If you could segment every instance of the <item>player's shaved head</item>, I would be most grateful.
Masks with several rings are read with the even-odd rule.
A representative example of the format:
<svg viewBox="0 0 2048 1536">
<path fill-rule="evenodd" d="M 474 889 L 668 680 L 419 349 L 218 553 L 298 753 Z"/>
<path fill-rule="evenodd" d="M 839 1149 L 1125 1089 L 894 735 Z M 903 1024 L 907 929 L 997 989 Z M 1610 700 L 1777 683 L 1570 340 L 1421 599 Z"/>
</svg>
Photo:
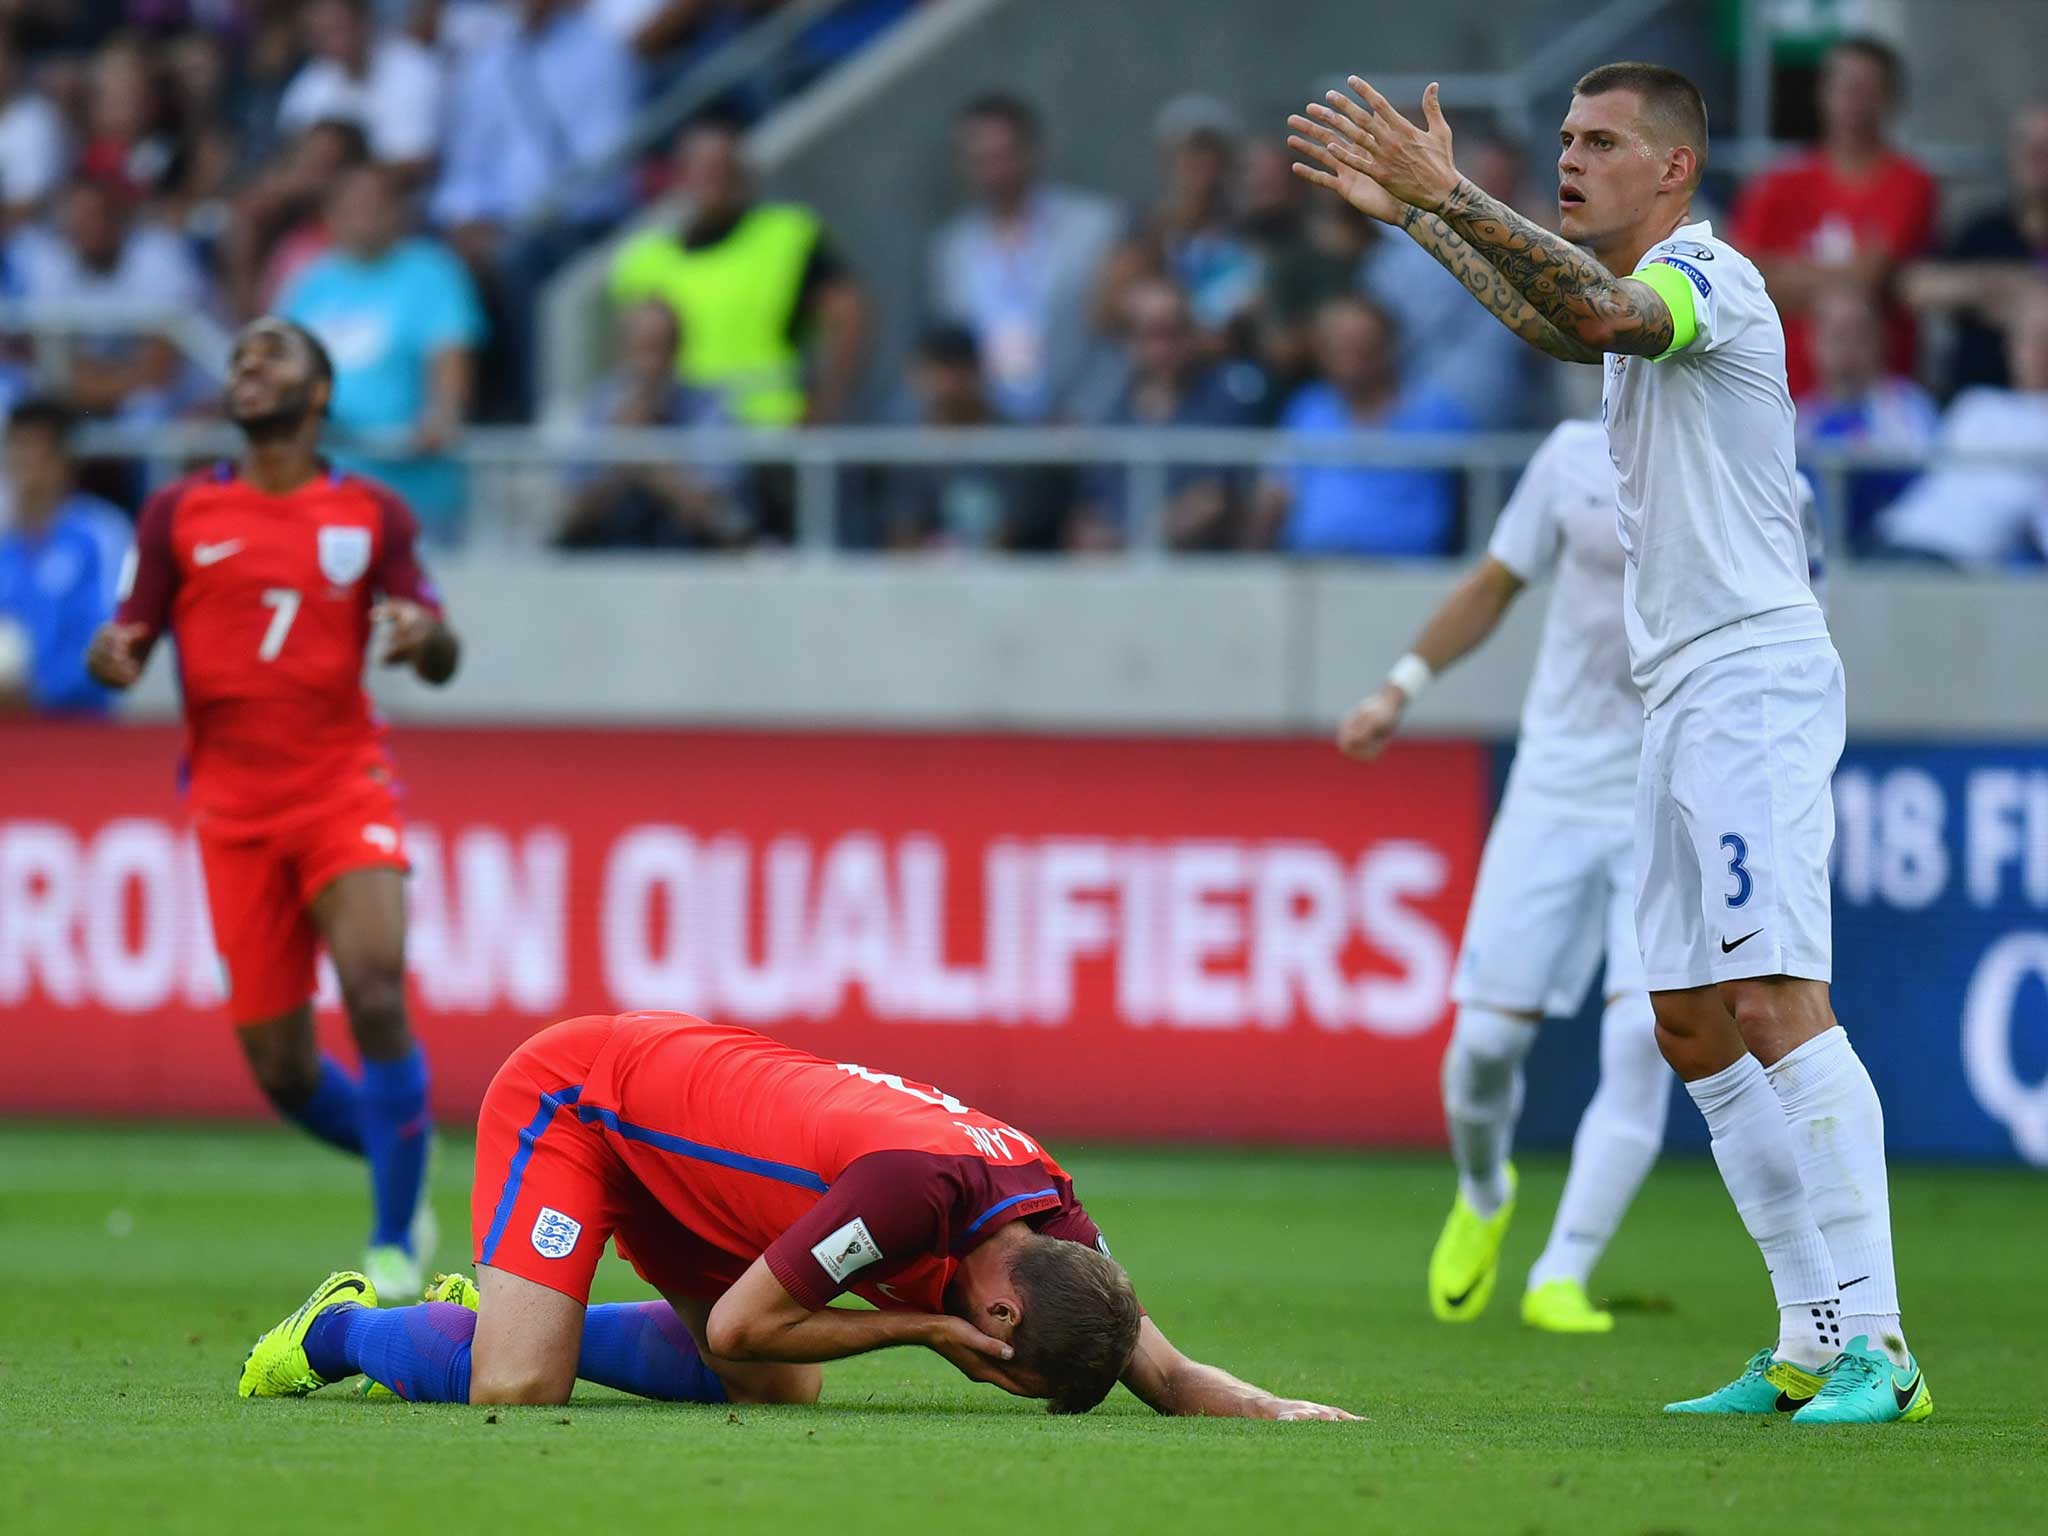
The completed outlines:
<svg viewBox="0 0 2048 1536">
<path fill-rule="evenodd" d="M 1136 1345 L 1141 1313 L 1132 1287 L 1122 1268 L 1104 1253 L 1080 1243 L 1034 1234 L 1024 1240 L 1010 1262 L 1010 1278 L 1017 1291 L 1022 1315 L 1011 1340 L 1014 1367 L 1046 1383 L 1050 1413 L 1087 1413 L 1105 1398 L 1126 1369 Z"/>
<path fill-rule="evenodd" d="M 1689 187 L 1696 188 L 1707 162 L 1709 137 L 1707 111 L 1701 91 L 1686 75 L 1664 66 L 1642 62 L 1626 61 L 1601 66 L 1583 75 L 1574 86 L 1574 96 L 1591 97 L 1622 91 L 1634 93 L 1640 105 L 1639 121 L 1644 136 L 1660 149 L 1689 148 L 1696 158 Z"/>
</svg>

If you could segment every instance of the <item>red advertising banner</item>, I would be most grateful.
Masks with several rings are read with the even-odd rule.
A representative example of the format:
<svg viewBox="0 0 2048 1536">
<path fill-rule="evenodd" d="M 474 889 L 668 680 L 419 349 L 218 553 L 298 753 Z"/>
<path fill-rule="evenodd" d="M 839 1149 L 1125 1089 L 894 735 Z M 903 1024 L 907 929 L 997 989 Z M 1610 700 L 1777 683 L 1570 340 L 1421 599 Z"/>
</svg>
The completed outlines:
<svg viewBox="0 0 2048 1536">
<path fill-rule="evenodd" d="M 769 1030 L 819 1054 L 913 1075 L 1045 1135 L 1425 1143 L 1441 1140 L 1436 1071 L 1449 1019 L 1447 984 L 1485 828 L 1487 759 L 1477 744 L 1405 743 L 1369 770 L 1351 766 L 1320 742 L 879 734 L 407 728 L 398 738 L 412 865 L 409 961 L 416 1026 L 429 1051 L 439 1113 L 466 1118 L 512 1043 L 560 1017 L 637 1008 L 673 1008 Z M 173 792 L 174 730 L 10 725 L 0 730 L 0 1112 L 261 1113 L 223 1015 L 198 862 Z M 330 999 L 321 1027 L 338 1047 L 347 1035 Z"/>
</svg>

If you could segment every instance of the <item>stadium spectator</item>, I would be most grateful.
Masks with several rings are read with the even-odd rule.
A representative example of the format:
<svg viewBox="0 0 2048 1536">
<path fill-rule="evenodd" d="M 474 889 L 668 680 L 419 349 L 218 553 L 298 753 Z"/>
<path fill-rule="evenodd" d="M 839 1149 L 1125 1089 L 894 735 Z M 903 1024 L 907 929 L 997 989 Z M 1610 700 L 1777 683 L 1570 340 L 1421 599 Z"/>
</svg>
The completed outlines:
<svg viewBox="0 0 2048 1536">
<path fill-rule="evenodd" d="M 691 385 L 722 391 L 735 418 L 750 425 L 775 426 L 843 420 L 860 381 L 867 329 L 867 302 L 814 213 L 800 205 L 757 202 L 735 125 L 710 120 L 691 127 L 679 141 L 676 154 L 677 181 L 689 207 L 681 225 L 647 231 L 624 246 L 611 270 L 611 295 L 621 305 L 654 298 L 674 308 L 684 341 L 679 372 Z"/>
<path fill-rule="evenodd" d="M 1953 315 L 1956 329 L 1943 377 L 1950 394 L 1976 386 L 2005 387 L 2010 375 L 2005 353 L 2005 319 L 2014 300 L 2026 286 L 2048 275 L 2048 102 L 2023 109 L 2014 120 L 2009 152 L 2011 194 L 2009 202 L 1983 212 L 1968 222 L 1938 260 L 1919 264 L 1904 274 L 1902 286 L 1908 302 L 1920 309 Z"/>
<path fill-rule="evenodd" d="M 1192 314 L 1212 351 L 1225 351 L 1233 325 L 1253 307 L 1258 295 L 1262 269 L 1255 246 L 1239 226 L 1234 203 L 1237 147 L 1243 131 L 1233 110 L 1212 96 L 1186 95 L 1168 102 L 1155 121 L 1155 139 L 1162 161 L 1163 196 L 1141 228 L 1114 253 L 1105 273 L 1098 302 L 1105 329 L 1111 329 L 1130 284 L 1142 277 L 1170 277 L 1187 295 Z"/>
<path fill-rule="evenodd" d="M 1817 380 L 1815 390 L 1797 401 L 1797 439 L 1802 458 L 1817 444 L 1841 444 L 1918 454 L 1933 440 L 1938 411 L 1931 397 L 1913 379 L 1884 372 L 1881 317 L 1876 303 L 1863 290 L 1844 286 L 1819 294 L 1812 308 L 1813 346 Z M 1851 472 L 1848 484 L 1848 531 L 1853 545 L 1861 549 L 1877 512 L 1899 496 L 1917 473 L 1907 469 L 1870 469 Z"/>
<path fill-rule="evenodd" d="M 0 21 L 0 238 L 33 216 L 61 179 L 69 161 L 68 135 L 61 115 L 55 106 L 31 84 L 17 44 L 15 23 Z"/>
<path fill-rule="evenodd" d="M 244 321 L 274 310 L 283 291 L 304 267 L 328 249 L 333 242 L 325 220 L 326 196 L 348 170 L 370 162 L 367 136 L 354 123 L 323 121 L 302 132 L 275 164 L 258 175 L 237 198 L 221 253 L 229 306 L 236 318 Z"/>
<path fill-rule="evenodd" d="M 928 285 L 936 318 L 966 328 L 975 338 L 990 402 L 1000 416 L 1015 422 L 1041 422 L 1066 417 L 1101 348 L 1090 318 L 1099 272 L 1118 239 L 1122 218 L 1109 200 L 1041 179 L 1041 128 L 1035 109 L 1016 96 L 994 93 L 973 99 L 961 111 L 956 122 L 957 161 L 974 203 L 942 226 L 931 249 Z"/>
<path fill-rule="evenodd" d="M 80 335 L 72 353 L 68 398 L 82 413 L 141 421 L 163 421 L 211 392 L 161 333 L 163 319 L 207 310 L 207 282 L 182 239 L 159 224 L 135 220 L 123 195 L 106 183 L 84 179 L 62 194 L 59 227 L 26 226 L 10 241 L 6 257 L 20 295 L 28 305 L 67 309 L 74 315 L 135 313 L 138 323 L 132 331 Z"/>
<path fill-rule="evenodd" d="M 91 58 L 86 85 L 86 130 L 77 164 L 77 174 L 112 186 L 132 202 L 148 196 L 161 181 L 176 147 L 164 124 L 164 102 L 150 51 L 139 36 L 121 33 L 104 44 Z"/>
<path fill-rule="evenodd" d="M 441 129 L 442 71 L 432 50 L 397 31 L 378 27 L 369 0 L 313 0 L 301 9 L 305 45 L 311 57 L 292 80 L 279 106 L 278 125 L 285 135 L 297 135 L 323 121 L 349 121 L 367 133 L 374 156 L 415 176 L 424 176 L 437 156 Z"/>
<path fill-rule="evenodd" d="M 1269 254 L 1261 295 L 1259 357 L 1278 397 L 1287 399 L 1315 377 L 1313 318 L 1328 300 L 1359 291 L 1359 275 L 1365 256 L 1377 237 L 1377 225 L 1340 198 L 1314 198 L 1307 207 L 1302 241 Z"/>
<path fill-rule="evenodd" d="M 2012 375 L 2011 388 L 1974 387 L 1957 398 L 1942 417 L 1934 466 L 1896 503 L 1880 515 L 1878 528 L 1891 551 L 1969 569 L 1991 569 L 2012 564 L 2037 566 L 2048 553 L 2048 284 L 2037 284 L 2018 297 L 2008 328 L 2007 349 Z M 2015 456 L 2032 462 L 1951 462 L 1950 453 Z"/>
<path fill-rule="evenodd" d="M 118 577 L 133 536 L 127 519 L 114 506 L 77 490 L 69 446 L 70 412 L 54 399 L 28 399 L 16 405 L 5 429 L 6 474 L 13 507 L 13 526 L 0 533 L 0 718 L 19 713 L 99 712 L 107 708 L 111 696 L 85 674 L 85 652 L 93 632 L 113 613 Z"/>
<path fill-rule="evenodd" d="M 631 189 L 623 167 L 607 167 L 629 128 L 637 78 L 633 57 L 615 36 L 570 0 L 518 0 L 516 24 L 468 53 L 453 84 L 441 178 L 433 194 L 432 215 L 466 247 L 494 248 L 503 232 L 552 212 L 576 229 L 596 231 L 624 212 Z"/>
<path fill-rule="evenodd" d="M 856 531 L 853 542 L 903 550 L 962 549 L 1045 551 L 1057 548 L 1070 495 L 1066 474 L 1049 466 L 951 462 L 891 467 L 875 477 L 863 527 Z M 921 340 L 911 369 L 922 425 L 947 430 L 986 428 L 1002 424 L 986 389 L 986 371 L 973 334 L 962 326 L 942 325 L 929 330 Z"/>
<path fill-rule="evenodd" d="M 1104 422 L 1107 426 L 1243 428 L 1260 425 L 1266 390 L 1265 378 L 1251 364 L 1238 360 L 1207 361 L 1186 294 L 1169 280 L 1148 277 L 1126 289 L 1122 325 L 1130 356 L 1130 380 Z M 1164 536 L 1169 547 L 1185 550 L 1230 548 L 1242 543 L 1246 475 L 1221 465 L 1168 465 L 1165 479 Z M 1121 467 L 1089 471 L 1082 479 L 1080 503 L 1069 526 L 1068 543 L 1079 548 L 1116 548 L 1132 533 L 1128 475 Z"/>
<path fill-rule="evenodd" d="M 306 266 L 283 296 L 280 311 L 321 338 L 336 370 L 330 418 L 345 433 L 404 437 L 408 450 L 405 457 L 375 456 L 355 461 L 364 472 L 387 482 L 409 502 L 428 537 L 445 544 L 460 537 L 464 508 L 464 478 L 457 463 L 441 455 L 469 415 L 474 388 L 475 353 L 484 336 L 484 317 L 472 281 L 458 259 L 439 241 L 406 233 L 406 202 L 399 171 L 372 163 L 351 170 L 334 187 L 325 215 L 335 246 Z"/>
<path fill-rule="evenodd" d="M 1935 231 L 1937 188 L 1927 171 L 1887 142 L 1887 125 L 1904 85 L 1903 62 L 1889 43 L 1857 35 L 1837 42 L 1825 55 L 1816 99 L 1823 132 L 1819 145 L 1755 180 L 1737 200 L 1731 239 L 1758 264 L 1785 323 L 1789 382 L 1795 399 L 1814 388 L 1811 309 L 1821 291 L 1847 283 L 1884 296 L 1886 369 L 1899 375 L 1914 372 L 1915 332 L 1911 314 L 1887 292 L 1895 268 L 1926 251 Z"/>
<path fill-rule="evenodd" d="M 1449 470 L 1299 465 L 1271 471 L 1260 488 L 1253 542 L 1298 554 L 1406 558 L 1432 557 L 1456 552 L 1458 509 L 1457 481 Z M 1347 296 L 1327 301 L 1315 319 L 1315 345 L 1321 381 L 1303 388 L 1288 404 L 1278 424 L 1290 433 L 1340 437 L 1361 431 L 1399 434 L 1468 431 L 1471 418 L 1453 398 L 1428 385 L 1404 384 L 1399 369 L 1399 345 L 1392 320 L 1380 306 L 1361 296 Z"/>
<path fill-rule="evenodd" d="M 555 542 L 562 549 L 702 549 L 742 544 L 752 532 L 744 467 L 700 461 L 687 466 L 666 463 L 589 465 L 576 473 L 570 509 Z M 676 373 L 682 340 L 674 310 L 651 299 L 620 311 L 616 369 L 596 386 L 583 415 L 586 425 L 600 429 L 719 427 L 733 424 L 720 393 L 686 385 Z"/>
</svg>

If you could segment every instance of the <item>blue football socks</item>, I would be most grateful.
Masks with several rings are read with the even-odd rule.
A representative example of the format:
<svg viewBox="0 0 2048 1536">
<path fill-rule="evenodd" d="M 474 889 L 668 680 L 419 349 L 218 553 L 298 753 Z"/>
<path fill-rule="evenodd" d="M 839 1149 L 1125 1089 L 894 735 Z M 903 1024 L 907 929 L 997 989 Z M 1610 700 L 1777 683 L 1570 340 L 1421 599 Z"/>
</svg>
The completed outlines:
<svg viewBox="0 0 2048 1536">
<path fill-rule="evenodd" d="M 692 1335 L 670 1305 L 662 1301 L 594 1305 L 587 1310 L 577 1370 L 578 1378 L 647 1398 L 664 1401 L 710 1403 L 727 1401 L 723 1383 L 701 1358 Z"/>
<path fill-rule="evenodd" d="M 318 1083 L 311 1097 L 295 1105 L 277 1104 L 281 1113 L 317 1138 L 339 1149 L 359 1155 L 365 1151 L 360 1126 L 360 1092 L 357 1082 L 333 1056 L 322 1054 L 320 1058 Z"/>
<path fill-rule="evenodd" d="M 427 1110 L 427 1073 L 423 1053 L 416 1045 L 408 1054 L 393 1061 L 364 1061 L 360 1102 L 361 1139 L 370 1164 L 373 1204 L 372 1246 L 395 1244 L 410 1250 L 410 1226 L 420 1199 L 431 1133 Z"/>
</svg>

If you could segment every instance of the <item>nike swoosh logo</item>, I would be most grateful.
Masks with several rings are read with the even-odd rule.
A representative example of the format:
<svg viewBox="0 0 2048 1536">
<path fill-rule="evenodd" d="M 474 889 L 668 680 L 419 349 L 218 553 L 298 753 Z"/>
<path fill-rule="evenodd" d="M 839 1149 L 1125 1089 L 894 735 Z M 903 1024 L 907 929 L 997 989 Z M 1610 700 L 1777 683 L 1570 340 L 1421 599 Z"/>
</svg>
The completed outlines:
<svg viewBox="0 0 2048 1536">
<path fill-rule="evenodd" d="M 1844 1291 L 1856 1284 L 1861 1283 L 1871 1277 L 1867 1274 L 1858 1278 L 1847 1282 L 1841 1282 L 1838 1287 L 1838 1291 Z"/>
<path fill-rule="evenodd" d="M 1721 949 L 1724 954 L 1728 954 L 1763 931 L 1759 929 L 1731 942 L 1725 938 L 1721 941 Z"/>
<path fill-rule="evenodd" d="M 1795 1412 L 1813 1400 L 1809 1397 L 1796 1399 L 1781 1390 L 1776 1400 L 1775 1406 L 1777 1411 L 1783 1413 L 1790 1413 Z"/>
<path fill-rule="evenodd" d="M 1901 1388 L 1895 1376 L 1891 1381 L 1897 1408 L 1902 1412 L 1909 1408 L 1919 1389 L 1921 1381 L 1921 1374 L 1918 1370 L 1905 1386 Z"/>
<path fill-rule="evenodd" d="M 1447 1305 L 1453 1309 L 1460 1307 L 1475 1291 L 1479 1282 L 1476 1279 L 1473 1283 L 1457 1294 L 1446 1297 Z"/>
<path fill-rule="evenodd" d="M 213 544 L 200 543 L 193 546 L 193 560 L 195 565 L 202 567 L 211 566 L 239 552 L 243 547 L 243 541 L 236 539 Z"/>
</svg>

